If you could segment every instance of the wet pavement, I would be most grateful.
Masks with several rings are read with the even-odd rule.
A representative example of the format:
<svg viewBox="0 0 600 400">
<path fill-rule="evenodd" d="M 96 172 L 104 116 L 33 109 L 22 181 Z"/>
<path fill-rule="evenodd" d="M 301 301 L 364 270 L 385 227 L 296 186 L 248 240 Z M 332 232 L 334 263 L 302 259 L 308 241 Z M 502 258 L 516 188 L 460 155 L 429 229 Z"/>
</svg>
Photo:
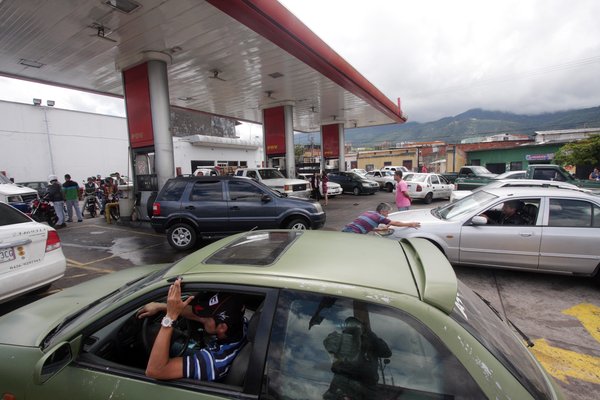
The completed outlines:
<svg viewBox="0 0 600 400">
<path fill-rule="evenodd" d="M 600 390 L 600 286 L 586 278 L 463 267 L 455 267 L 458 277 L 492 303 L 494 307 L 519 327 L 535 344 L 532 351 L 559 383 L 568 399 L 579 400 L 596 398 Z M 96 277 L 136 265 L 173 262 L 192 252 L 177 252 L 168 245 L 165 235 L 155 233 L 147 223 L 139 223 L 135 226 L 115 224 L 108 225 L 103 218 L 86 219 L 80 223 L 72 223 L 59 231 L 68 265 L 65 277 L 53 284 L 48 293 L 40 295 L 28 295 L 0 305 L 0 315 L 52 293 Z M 374 210 L 380 201 L 393 203 L 393 193 L 380 192 L 373 195 L 360 196 L 344 195 L 338 198 L 329 199 L 328 206 L 323 206 L 327 213 L 327 221 L 324 229 L 339 231 L 347 223 L 366 210 Z M 415 204 L 413 208 L 426 208 L 446 204 L 438 201 L 430 205 Z"/>
</svg>

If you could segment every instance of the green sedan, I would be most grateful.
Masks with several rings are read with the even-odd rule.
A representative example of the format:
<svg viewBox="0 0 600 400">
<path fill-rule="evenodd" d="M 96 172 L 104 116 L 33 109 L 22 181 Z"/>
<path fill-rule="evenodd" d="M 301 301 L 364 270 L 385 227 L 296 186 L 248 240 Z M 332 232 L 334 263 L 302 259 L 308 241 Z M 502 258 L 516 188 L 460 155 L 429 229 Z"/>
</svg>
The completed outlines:
<svg viewBox="0 0 600 400">
<path fill-rule="evenodd" d="M 447 260 L 436 247 L 424 239 L 404 239 L 398 242 L 374 236 L 321 231 L 270 230 L 242 233 L 213 243 L 173 264 L 130 268 L 69 288 L 0 317 L 0 393 L 3 399 L 357 399 L 562 399 L 559 389 L 528 350 L 523 341 L 484 301 L 458 280 Z M 245 343 L 221 368 L 224 374 L 212 381 L 189 378 L 153 379 L 148 363 L 168 329 L 171 341 L 164 342 L 169 361 L 206 351 L 214 339 L 206 326 L 186 316 L 172 321 L 159 312 L 142 318 L 139 312 L 150 304 L 165 304 L 169 292 L 168 314 L 174 298 L 187 306 L 216 292 L 223 298 L 234 296 L 244 303 Z"/>
</svg>

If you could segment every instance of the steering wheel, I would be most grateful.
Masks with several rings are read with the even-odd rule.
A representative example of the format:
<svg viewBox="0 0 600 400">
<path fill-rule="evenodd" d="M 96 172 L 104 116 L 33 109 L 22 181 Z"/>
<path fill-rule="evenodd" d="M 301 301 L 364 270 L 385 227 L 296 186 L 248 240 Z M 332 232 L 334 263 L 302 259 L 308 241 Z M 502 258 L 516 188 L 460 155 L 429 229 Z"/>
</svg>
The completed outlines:
<svg viewBox="0 0 600 400">
<path fill-rule="evenodd" d="M 187 319 L 180 317 L 172 325 L 173 332 L 171 337 L 170 352 L 170 356 L 174 357 L 178 357 L 182 356 L 187 348 L 191 338 L 190 331 L 190 325 Z M 145 318 L 143 320 L 141 334 L 144 347 L 148 355 L 150 354 L 156 337 L 161 326 L 160 323 L 165 314 L 163 313 L 159 313 L 154 316 Z"/>
</svg>

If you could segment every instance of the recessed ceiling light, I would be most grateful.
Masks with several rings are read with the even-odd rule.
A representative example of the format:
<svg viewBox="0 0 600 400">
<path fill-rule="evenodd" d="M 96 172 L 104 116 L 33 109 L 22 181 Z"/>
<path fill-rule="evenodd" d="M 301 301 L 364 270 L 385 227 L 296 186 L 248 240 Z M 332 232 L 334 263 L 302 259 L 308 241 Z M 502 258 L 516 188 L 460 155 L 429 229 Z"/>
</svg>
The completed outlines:
<svg viewBox="0 0 600 400">
<path fill-rule="evenodd" d="M 19 60 L 19 64 L 35 68 L 40 68 L 46 64 L 44 64 L 36 61 L 24 59 Z"/>
<path fill-rule="evenodd" d="M 117 10 L 128 14 L 133 12 L 138 9 L 142 5 L 132 0 L 105 0 L 105 4 Z"/>
</svg>

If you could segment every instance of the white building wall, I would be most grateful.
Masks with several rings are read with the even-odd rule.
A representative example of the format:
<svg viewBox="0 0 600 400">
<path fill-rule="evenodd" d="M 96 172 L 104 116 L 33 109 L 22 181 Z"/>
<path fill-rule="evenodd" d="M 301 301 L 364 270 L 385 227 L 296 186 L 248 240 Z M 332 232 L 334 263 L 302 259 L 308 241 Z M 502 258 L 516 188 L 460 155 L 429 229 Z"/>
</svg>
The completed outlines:
<svg viewBox="0 0 600 400">
<path fill-rule="evenodd" d="M 69 173 L 76 182 L 81 182 L 89 176 L 100 174 L 104 177 L 115 171 L 127 176 L 132 176 L 129 158 L 126 118 L 17 103 L 0 101 L 0 171 L 5 171 L 6 175 L 14 178 L 15 182 L 47 180 L 48 174 L 56 174 L 62 183 L 64 174 Z M 248 166 L 262 166 L 262 147 L 245 149 L 222 147 L 217 144 L 198 146 L 187 142 L 185 138 L 174 138 L 174 155 L 175 167 L 181 167 L 182 174 L 191 174 L 191 160 L 209 160 L 220 161 L 245 161 Z"/>
</svg>

